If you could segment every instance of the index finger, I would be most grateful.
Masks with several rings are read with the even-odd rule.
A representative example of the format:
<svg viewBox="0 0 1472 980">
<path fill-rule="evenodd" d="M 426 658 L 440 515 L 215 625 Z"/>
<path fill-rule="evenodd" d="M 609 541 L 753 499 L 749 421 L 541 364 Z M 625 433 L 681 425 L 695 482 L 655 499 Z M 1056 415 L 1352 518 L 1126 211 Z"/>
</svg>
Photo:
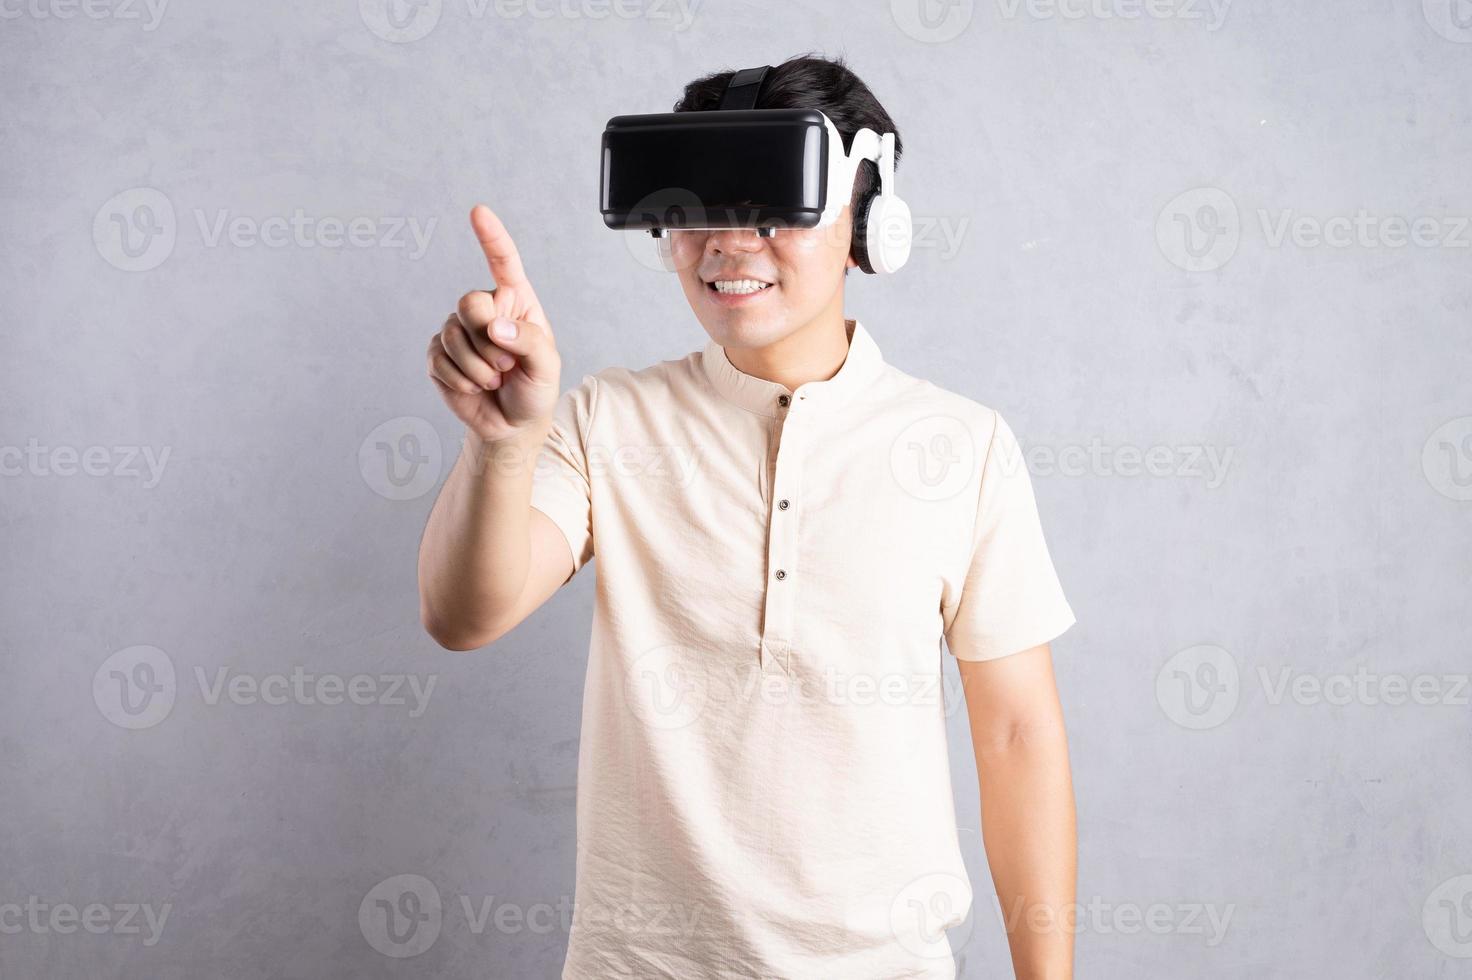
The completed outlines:
<svg viewBox="0 0 1472 980">
<path fill-rule="evenodd" d="M 504 225 L 491 209 L 482 204 L 477 204 L 469 214 L 472 227 L 485 255 L 496 286 L 529 285 L 516 247 Z"/>
</svg>

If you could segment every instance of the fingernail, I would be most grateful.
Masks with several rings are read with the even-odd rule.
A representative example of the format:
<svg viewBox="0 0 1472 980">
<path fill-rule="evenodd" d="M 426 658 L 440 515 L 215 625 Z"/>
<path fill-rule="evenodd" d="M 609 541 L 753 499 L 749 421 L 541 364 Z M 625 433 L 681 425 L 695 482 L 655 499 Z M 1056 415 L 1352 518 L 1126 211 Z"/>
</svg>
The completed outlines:
<svg viewBox="0 0 1472 980">
<path fill-rule="evenodd" d="M 516 323 L 508 318 L 502 317 L 497 317 L 493 320 L 492 327 L 495 336 L 501 339 L 514 339 L 517 335 L 517 327 Z"/>
</svg>

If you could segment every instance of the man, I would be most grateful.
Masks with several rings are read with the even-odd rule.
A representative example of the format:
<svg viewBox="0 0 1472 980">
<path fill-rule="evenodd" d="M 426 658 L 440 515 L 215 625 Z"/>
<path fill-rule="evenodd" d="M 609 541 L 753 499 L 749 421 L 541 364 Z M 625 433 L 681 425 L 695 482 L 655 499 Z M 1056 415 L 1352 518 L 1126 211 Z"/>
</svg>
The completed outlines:
<svg viewBox="0 0 1472 980">
<path fill-rule="evenodd" d="M 955 977 L 945 929 L 964 921 L 972 903 L 956 829 L 946 750 L 940 640 L 959 661 L 980 782 L 985 847 L 1019 978 L 1071 977 L 1072 931 L 1062 919 L 1076 889 L 1074 811 L 1065 737 L 1047 643 L 1073 623 L 1043 540 L 1031 486 L 1014 434 L 993 410 L 893 368 L 863 324 L 844 317 L 844 278 L 853 266 L 851 205 L 831 229 L 675 231 L 669 244 L 685 295 L 710 340 L 701 351 L 639 370 L 605 368 L 559 397 L 560 361 L 552 330 L 502 221 L 479 205 L 470 216 L 497 288 L 467 293 L 428 347 L 429 374 L 468 434 L 428 522 L 419 562 L 423 623 L 440 645 L 461 651 L 486 646 L 510 631 L 597 554 L 597 591 L 579 757 L 575 910 L 563 979 L 776 977 L 803 980 Z M 885 109 L 842 62 L 804 56 L 774 68 L 757 108 L 821 108 L 848 142 L 860 128 L 896 131 Z M 714 109 L 729 71 L 689 84 L 676 111 Z M 854 201 L 878 178 L 867 161 L 855 181 Z M 902 323 L 885 334 L 903 344 Z"/>
</svg>

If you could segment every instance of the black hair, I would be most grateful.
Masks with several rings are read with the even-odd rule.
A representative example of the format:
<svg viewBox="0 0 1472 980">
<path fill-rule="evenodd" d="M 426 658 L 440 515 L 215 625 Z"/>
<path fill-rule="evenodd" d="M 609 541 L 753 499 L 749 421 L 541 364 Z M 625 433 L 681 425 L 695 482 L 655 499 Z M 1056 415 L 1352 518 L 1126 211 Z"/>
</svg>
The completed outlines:
<svg viewBox="0 0 1472 980">
<path fill-rule="evenodd" d="M 820 110 L 831 120 L 843 139 L 845 152 L 851 150 L 853 138 L 860 129 L 869 128 L 880 134 L 894 132 L 894 154 L 897 165 L 902 149 L 902 143 L 896 126 L 888 113 L 865 83 L 847 66 L 842 57 L 829 58 L 811 52 L 788 59 L 767 72 L 754 108 L 811 108 Z M 734 70 L 725 70 L 704 76 L 686 85 L 682 96 L 672 108 L 675 112 L 716 110 Z M 877 163 L 862 160 L 855 176 L 851 207 L 879 183 Z"/>
</svg>

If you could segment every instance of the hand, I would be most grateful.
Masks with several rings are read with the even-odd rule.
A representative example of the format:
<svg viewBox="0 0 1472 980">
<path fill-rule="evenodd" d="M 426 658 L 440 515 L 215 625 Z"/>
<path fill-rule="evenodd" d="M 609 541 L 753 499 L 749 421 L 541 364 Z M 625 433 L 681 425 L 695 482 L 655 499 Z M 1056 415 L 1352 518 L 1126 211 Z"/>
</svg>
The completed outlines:
<svg viewBox="0 0 1472 980">
<path fill-rule="evenodd" d="M 516 246 L 499 218 L 487 206 L 477 205 L 470 213 L 470 223 L 486 257 L 496 288 L 464 294 L 457 308 L 431 340 L 427 354 L 429 375 L 454 415 L 486 443 L 527 435 L 538 440 L 551 418 L 559 395 L 560 359 L 550 324 L 525 274 Z M 502 332 L 507 326 L 515 332 L 511 337 Z"/>
</svg>

